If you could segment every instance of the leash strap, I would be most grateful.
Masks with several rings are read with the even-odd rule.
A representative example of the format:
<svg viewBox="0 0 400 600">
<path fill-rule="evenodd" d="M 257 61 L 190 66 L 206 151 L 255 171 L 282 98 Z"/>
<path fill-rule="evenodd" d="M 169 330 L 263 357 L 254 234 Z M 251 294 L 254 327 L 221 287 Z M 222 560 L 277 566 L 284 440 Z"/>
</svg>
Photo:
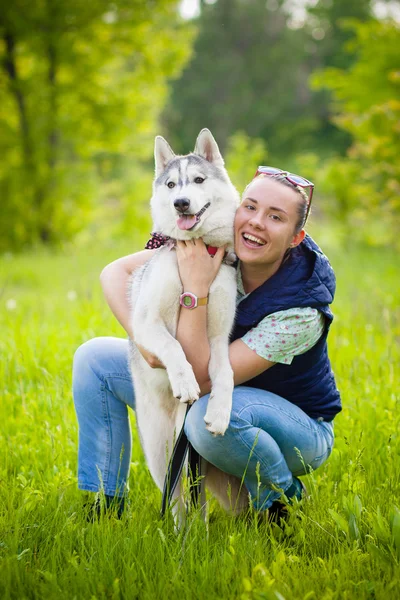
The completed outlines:
<svg viewBox="0 0 400 600">
<path fill-rule="evenodd" d="M 197 506 L 199 500 L 201 489 L 202 482 L 200 478 L 201 474 L 201 458 L 199 454 L 193 447 L 189 441 L 188 456 L 188 474 L 190 489 L 191 502 L 193 506 Z"/>
<path fill-rule="evenodd" d="M 164 517 L 167 509 L 170 505 L 172 497 L 177 485 L 182 472 L 186 457 L 188 454 L 188 475 L 190 483 L 191 498 L 193 503 L 197 503 L 200 492 L 200 480 L 198 479 L 200 472 L 201 458 L 191 445 L 185 433 L 184 428 L 187 415 L 190 408 L 188 405 L 183 425 L 175 444 L 169 463 L 164 483 L 161 508 L 161 516 Z"/>
</svg>

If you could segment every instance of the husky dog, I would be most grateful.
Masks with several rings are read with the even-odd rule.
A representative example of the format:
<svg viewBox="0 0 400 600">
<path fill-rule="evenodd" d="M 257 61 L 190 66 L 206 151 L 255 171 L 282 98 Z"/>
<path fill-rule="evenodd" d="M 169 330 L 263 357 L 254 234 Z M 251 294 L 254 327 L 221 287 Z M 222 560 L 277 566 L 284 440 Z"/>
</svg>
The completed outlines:
<svg viewBox="0 0 400 600">
<path fill-rule="evenodd" d="M 137 423 L 143 448 L 151 474 L 158 487 L 162 490 L 166 474 L 168 459 L 173 451 L 173 442 L 183 423 L 186 407 L 198 399 L 200 390 L 192 368 L 187 360 L 180 344 L 175 338 L 180 308 L 180 296 L 183 292 L 173 240 L 188 240 L 201 237 L 208 246 L 219 247 L 226 245 L 228 252 L 233 250 L 233 226 L 235 213 L 240 197 L 230 181 L 217 145 L 210 131 L 203 128 L 197 139 L 194 152 L 185 156 L 176 156 L 166 140 L 157 135 L 155 142 L 155 176 L 151 206 L 154 230 L 170 237 L 171 243 L 158 249 L 154 256 L 133 274 L 129 292 L 131 308 L 131 322 L 134 339 L 130 344 L 130 362 L 135 390 Z M 223 263 L 210 289 L 207 310 L 207 324 L 210 347 L 209 372 L 212 388 L 205 417 L 206 428 L 215 435 L 224 435 L 229 423 L 232 403 L 233 374 L 228 355 L 229 335 L 235 315 L 236 281 L 235 268 Z M 232 502 L 237 504 L 240 482 L 209 465 L 204 476 L 227 509 Z M 165 369 L 152 369 L 139 352 L 136 343 L 155 355 L 165 365 Z M 178 486 L 173 497 L 181 500 L 181 494 Z M 241 504 L 248 499 L 243 497 Z"/>
</svg>

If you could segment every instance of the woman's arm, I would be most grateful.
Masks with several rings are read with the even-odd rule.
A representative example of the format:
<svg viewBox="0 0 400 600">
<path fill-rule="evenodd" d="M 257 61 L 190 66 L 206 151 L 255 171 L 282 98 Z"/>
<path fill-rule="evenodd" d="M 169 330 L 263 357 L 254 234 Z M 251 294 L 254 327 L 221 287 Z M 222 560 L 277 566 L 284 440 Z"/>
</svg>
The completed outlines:
<svg viewBox="0 0 400 600">
<path fill-rule="evenodd" d="M 155 250 L 144 250 L 137 253 L 120 258 L 106 266 L 101 273 L 100 278 L 101 283 L 106 300 L 112 312 L 122 326 L 128 334 L 131 339 L 135 339 L 130 324 L 130 309 L 128 299 L 128 282 L 131 275 L 136 269 L 146 263 L 154 254 Z M 137 346 L 143 357 L 152 368 L 164 368 L 164 366 L 158 359 L 158 358 L 140 346 Z"/>
<path fill-rule="evenodd" d="M 234 384 L 238 385 L 242 384 L 259 375 L 276 364 L 258 355 L 255 351 L 250 349 L 240 338 L 229 345 L 229 355 L 231 364 L 234 374 Z"/>
<path fill-rule="evenodd" d="M 193 310 L 181 309 L 178 326 L 177 337 L 183 348 L 188 361 L 192 364 L 196 378 L 200 386 L 202 394 L 208 393 L 211 387 L 208 374 L 208 366 L 210 355 L 210 351 L 207 333 L 207 307 L 200 306 Z M 130 326 L 130 309 L 128 301 L 127 288 L 129 279 L 133 271 L 147 262 L 154 254 L 155 250 L 144 250 L 137 253 L 120 258 L 106 266 L 101 273 L 100 280 L 106 300 L 112 312 L 129 336 L 133 339 L 133 333 Z M 182 252 L 178 249 L 178 259 L 180 263 L 181 278 L 185 277 L 184 291 L 190 291 L 200 297 L 207 296 L 209 288 L 219 269 L 224 253 L 222 248 L 213 259 L 207 254 L 202 253 L 199 261 L 193 256 L 193 247 L 181 247 Z M 260 357 L 254 352 L 241 340 L 237 340 L 230 345 L 230 360 L 234 373 L 235 386 L 242 383 L 261 373 L 275 364 Z M 142 354 L 149 365 L 155 368 L 163 366 L 157 358 L 143 349 L 139 348 Z M 189 273 L 194 273 L 196 281 L 189 279 Z M 200 269 L 200 277 L 196 277 L 197 269 Z"/>
<path fill-rule="evenodd" d="M 133 339 L 133 333 L 130 326 L 130 309 L 128 299 L 128 281 L 133 271 L 147 262 L 154 254 L 156 250 L 144 250 L 133 254 L 120 258 L 106 266 L 102 271 L 100 276 L 100 280 L 106 300 L 112 312 L 129 336 Z"/>
<path fill-rule="evenodd" d="M 208 367 L 210 356 L 210 348 L 207 333 L 207 306 L 199 306 L 191 311 L 181 307 L 180 312 L 176 337 L 181 344 L 188 360 L 192 366 L 203 395 L 209 392 L 211 388 L 208 371 Z M 209 289 L 220 267 L 224 254 L 224 250 L 220 249 L 213 259 L 209 254 L 201 239 L 194 242 L 177 242 L 177 254 L 179 269 L 184 291 L 191 292 L 200 298 L 208 295 Z M 258 375 L 275 364 L 259 356 L 244 343 L 240 340 L 236 340 L 229 347 L 230 362 L 234 373 L 234 384 L 238 385 L 247 381 Z"/>
<path fill-rule="evenodd" d="M 275 363 L 261 357 L 251 350 L 240 338 L 229 345 L 229 357 L 234 376 L 234 385 L 240 385 L 253 378 L 272 367 Z M 195 350 L 191 353 L 189 347 L 185 350 L 185 340 L 180 340 L 186 355 L 193 368 L 197 380 L 201 390 L 201 395 L 208 394 L 211 390 L 211 383 L 208 373 L 208 365 L 210 353 L 208 344 L 208 354 L 204 354 L 196 350 L 198 346 L 194 346 Z"/>
<path fill-rule="evenodd" d="M 215 256 L 210 256 L 202 239 L 185 241 L 178 241 L 176 248 L 179 272 L 184 292 L 191 292 L 199 298 L 207 297 L 210 287 L 218 272 L 225 252 L 225 248 L 219 248 Z M 207 334 L 207 306 L 199 306 L 192 310 L 181 307 L 179 317 L 176 337 L 183 349 L 188 361 L 193 367 L 196 379 L 200 385 L 208 380 L 208 365 L 210 357 L 210 349 Z"/>
</svg>

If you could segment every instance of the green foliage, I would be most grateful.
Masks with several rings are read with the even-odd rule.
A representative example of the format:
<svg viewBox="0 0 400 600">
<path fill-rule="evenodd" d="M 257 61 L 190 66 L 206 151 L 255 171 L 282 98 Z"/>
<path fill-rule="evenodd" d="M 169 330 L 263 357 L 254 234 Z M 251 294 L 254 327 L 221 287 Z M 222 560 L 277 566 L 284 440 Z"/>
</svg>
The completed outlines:
<svg viewBox="0 0 400 600">
<path fill-rule="evenodd" d="M 296 20 L 296 13 L 291 13 L 291 3 L 280 0 L 218 0 L 210 4 L 204 2 L 200 17 L 195 21 L 200 33 L 195 41 L 193 57 L 180 77 L 172 86 L 171 98 L 164 114 L 165 125 L 176 146 L 184 148 L 191 144 L 198 130 L 205 126 L 211 128 L 223 150 L 231 133 L 240 130 L 252 137 L 257 137 L 266 140 L 274 163 L 284 163 L 288 155 L 313 150 L 324 156 L 344 152 L 350 141 L 350 135 L 331 122 L 330 93 L 314 90 L 309 87 L 309 76 L 315 69 L 333 66 L 349 67 L 353 58 L 343 50 L 343 44 L 354 36 L 353 32 L 342 28 L 341 24 L 344 19 L 355 18 L 361 21 L 367 19 L 371 12 L 371 0 L 348 1 L 336 0 L 309 3 L 304 22 Z"/>
<path fill-rule="evenodd" d="M 177 147 L 189 147 L 200 128 L 206 126 L 211 129 L 223 151 L 232 132 L 241 131 L 252 137 L 260 137 L 267 140 L 274 153 L 286 153 L 288 138 L 291 145 L 296 144 L 296 134 L 304 137 L 319 127 L 311 112 L 306 112 L 310 94 L 307 88 L 307 76 L 312 71 L 307 61 L 306 38 L 303 30 L 290 30 L 287 25 L 288 18 L 282 6 L 282 2 L 277 3 L 277 10 L 269 8 L 265 0 L 219 0 L 212 4 L 204 4 L 201 15 L 196 23 L 200 31 L 195 43 L 193 58 L 184 71 L 181 78 L 173 84 L 170 102 L 164 116 L 168 133 Z"/>
<path fill-rule="evenodd" d="M 228 138 L 227 147 L 225 154 L 225 162 L 230 178 L 239 191 L 242 193 L 245 187 L 253 177 L 258 166 L 262 164 L 266 164 L 268 155 L 266 145 L 262 139 L 255 138 L 251 138 L 243 132 L 237 132 Z"/>
<path fill-rule="evenodd" d="M 352 135 L 353 143 L 346 158 L 335 158 L 325 164 L 321 187 L 329 200 L 333 213 L 337 214 L 354 237 L 363 239 L 370 243 L 399 245 L 398 235 L 400 224 L 400 165 L 398 159 L 400 152 L 400 61 L 399 56 L 400 26 L 394 21 L 362 23 L 352 22 L 351 26 L 355 33 L 355 38 L 348 46 L 348 51 L 356 57 L 352 66 L 349 70 L 328 69 L 313 77 L 314 86 L 327 87 L 333 92 L 336 112 L 335 124 Z"/>
<path fill-rule="evenodd" d="M 360 22 L 364 22 L 371 17 L 371 10 L 373 3 L 371 0 L 359 0 L 356 2 L 350 2 L 347 0 L 323 0 L 312 4 L 308 9 L 309 18 L 306 26 L 310 31 L 315 43 L 316 55 L 316 59 L 319 64 L 328 67 L 348 68 L 352 63 L 352 58 L 346 50 L 345 46 L 353 37 L 353 33 L 350 29 L 343 26 L 349 19 Z"/>
<path fill-rule="evenodd" d="M 78 430 L 71 394 L 71 366 L 73 353 L 79 344 L 96 335 L 125 335 L 103 300 L 97 276 L 106 263 L 141 247 L 143 240 L 128 238 L 117 246 L 89 244 L 85 250 L 60 253 L 45 251 L 4 257 L 0 274 L 0 354 L 0 573 L 0 598 L 122 599 L 158 600 L 168 598 L 205 600 L 217 598 L 300 600 L 396 600 L 400 594 L 399 516 L 400 464 L 400 427 L 398 374 L 400 322 L 397 309 L 400 292 L 397 257 L 390 251 L 332 248 L 328 254 L 337 273 L 338 286 L 329 349 L 345 409 L 335 420 L 335 447 L 326 465 L 304 478 L 312 499 L 296 507 L 284 530 L 258 522 L 253 513 L 233 519 L 212 503 L 208 532 L 197 514 L 191 516 L 186 530 L 176 535 L 170 522 L 159 518 L 160 495 L 146 468 L 133 421 L 133 451 L 130 480 L 130 510 L 121 522 L 107 517 L 98 523 L 87 522 L 84 502 L 91 498 L 77 491 L 76 472 Z"/>
<path fill-rule="evenodd" d="M 177 12 L 178 0 L 154 2 L 96 0 L 91 3 L 51 1 L 27 3 L 18 0 L 12 3 L 2 1 L 0 9 L 0 125 L 4 133 L 1 139 L 0 192 L 5 219 L 0 222 L 0 250 L 10 246 L 17 247 L 36 240 L 49 241 L 68 239 L 87 224 L 98 201 L 102 184 L 111 178 L 104 175 L 105 165 L 112 165 L 111 176 L 123 167 L 128 168 L 150 157 L 159 114 L 166 100 L 168 80 L 177 76 L 189 57 L 194 30 L 180 19 Z"/>
<path fill-rule="evenodd" d="M 79 1 L 41 0 L 32 3 L 0 1 L 0 195 L 1 201 L 0 252 L 43 242 L 101 240 L 150 230 L 149 207 L 153 137 L 159 130 L 160 115 L 168 138 L 178 151 L 188 152 L 201 128 L 210 127 L 222 149 L 233 180 L 242 191 L 259 163 L 268 162 L 300 173 L 316 182 L 314 209 L 337 221 L 337 234 L 347 240 L 350 236 L 372 243 L 398 243 L 400 183 L 399 157 L 399 26 L 391 21 L 370 20 L 373 0 L 320 0 L 306 3 L 304 22 L 291 12 L 292 3 L 282 0 L 231 0 L 201 1 L 201 16 L 192 22 L 183 21 L 178 14 L 179 1 L 97 0 L 85 4 Z"/>
</svg>

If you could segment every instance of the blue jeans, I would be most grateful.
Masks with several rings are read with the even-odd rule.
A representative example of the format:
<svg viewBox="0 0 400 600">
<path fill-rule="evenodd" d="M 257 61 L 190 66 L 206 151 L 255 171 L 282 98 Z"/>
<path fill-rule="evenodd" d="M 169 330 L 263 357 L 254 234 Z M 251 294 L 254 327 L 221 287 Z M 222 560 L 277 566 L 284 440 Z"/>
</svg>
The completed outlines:
<svg viewBox="0 0 400 600">
<path fill-rule="evenodd" d="M 200 398 L 188 412 L 185 428 L 188 438 L 198 453 L 223 471 L 243 479 L 257 509 L 266 509 L 292 485 L 294 476 L 305 474 L 311 468 L 316 469 L 329 457 L 333 444 L 333 424 L 311 418 L 295 405 L 284 399 L 269 392 L 245 386 L 239 386 L 234 389 L 232 414 L 229 427 L 224 436 L 215 438 L 205 428 L 204 417 L 209 395 Z M 127 491 L 131 449 L 131 433 L 128 415 L 128 405 L 134 410 L 135 400 L 128 364 L 128 342 L 124 339 L 106 337 L 92 339 L 79 347 L 75 354 L 73 372 L 73 394 L 79 426 L 78 482 L 79 489 L 93 491 L 104 490 L 105 494 L 123 496 Z"/>
</svg>

